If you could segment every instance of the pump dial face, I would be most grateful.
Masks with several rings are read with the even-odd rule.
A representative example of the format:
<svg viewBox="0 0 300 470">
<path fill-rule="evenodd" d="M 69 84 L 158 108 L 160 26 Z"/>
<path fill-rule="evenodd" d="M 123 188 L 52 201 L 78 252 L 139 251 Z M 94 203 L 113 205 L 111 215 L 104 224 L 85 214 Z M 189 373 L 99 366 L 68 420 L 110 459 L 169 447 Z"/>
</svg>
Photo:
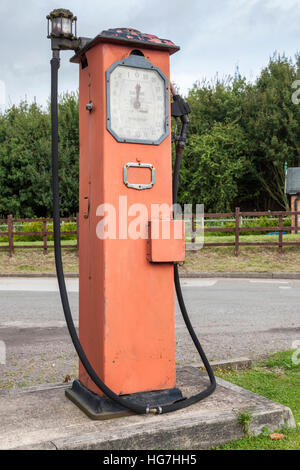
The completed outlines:
<svg viewBox="0 0 300 470">
<path fill-rule="evenodd" d="M 118 141 L 125 142 L 143 143 L 152 144 L 159 144 L 167 134 L 168 122 L 168 107 L 166 102 L 168 98 L 168 90 L 165 77 L 155 69 L 118 65 L 110 72 L 108 93 L 109 99 L 108 128 Z"/>
</svg>

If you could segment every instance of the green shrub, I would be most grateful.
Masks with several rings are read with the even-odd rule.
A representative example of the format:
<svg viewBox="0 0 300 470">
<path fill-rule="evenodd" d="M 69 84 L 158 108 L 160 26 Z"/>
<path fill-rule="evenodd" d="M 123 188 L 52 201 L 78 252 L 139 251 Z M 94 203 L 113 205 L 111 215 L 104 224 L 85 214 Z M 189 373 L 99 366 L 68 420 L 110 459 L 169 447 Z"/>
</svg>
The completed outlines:
<svg viewBox="0 0 300 470">
<path fill-rule="evenodd" d="M 37 219 L 37 221 L 31 222 L 24 222 L 22 226 L 18 231 L 27 232 L 37 232 L 37 235 L 17 235 L 14 237 L 15 241 L 43 241 L 43 234 L 38 234 L 38 232 L 43 232 L 43 222 Z M 61 240 L 76 240 L 77 236 L 75 232 L 73 235 L 69 234 L 64 235 L 63 232 L 68 231 L 75 231 L 76 233 L 77 228 L 76 222 L 62 222 L 61 227 Z M 48 221 L 47 226 L 47 232 L 53 232 L 53 223 Z M 54 237 L 53 235 L 48 235 L 47 238 L 48 241 L 53 241 Z"/>
<path fill-rule="evenodd" d="M 42 232 L 43 230 L 43 222 L 38 220 L 34 222 L 24 222 L 20 228 L 17 230 L 20 232 Z M 14 238 L 15 241 L 39 241 L 43 240 L 43 238 L 42 234 L 40 235 L 36 234 L 38 235 L 16 235 Z"/>
<path fill-rule="evenodd" d="M 72 231 L 76 232 L 77 230 L 77 226 L 76 222 L 70 222 L 72 221 L 68 222 L 62 222 L 61 225 L 61 240 L 76 240 L 77 238 L 77 234 L 68 234 L 64 235 L 63 232 L 68 232 Z M 48 223 L 47 226 L 47 230 L 51 232 L 53 232 L 53 223 Z M 54 235 L 48 235 L 48 240 L 52 241 L 54 239 Z"/>
<path fill-rule="evenodd" d="M 61 231 L 72 231 L 77 232 L 77 226 L 76 222 L 63 222 L 61 226 Z M 63 233 L 62 232 L 61 239 L 64 240 L 76 240 L 77 238 L 77 233 L 76 233 L 72 235 L 71 234 L 63 235 Z"/>
<path fill-rule="evenodd" d="M 273 219 L 267 216 L 261 216 L 251 220 L 243 218 L 241 227 L 249 228 L 249 231 L 240 231 L 240 236 L 249 235 L 260 235 L 267 234 L 267 231 L 254 231 L 250 228 L 257 227 L 270 227 L 270 232 L 277 231 L 276 229 L 271 229 L 274 227 L 279 227 L 279 222 L 277 217 Z M 230 228 L 235 227 L 235 221 L 229 221 L 224 223 L 220 222 L 216 222 L 207 224 L 204 226 L 214 226 L 216 227 L 221 226 L 226 228 Z M 208 232 L 216 236 L 224 236 L 233 235 L 234 231 L 222 231 L 218 232 Z M 291 226 L 291 217 L 287 217 L 287 218 L 283 220 L 283 226 Z"/>
</svg>

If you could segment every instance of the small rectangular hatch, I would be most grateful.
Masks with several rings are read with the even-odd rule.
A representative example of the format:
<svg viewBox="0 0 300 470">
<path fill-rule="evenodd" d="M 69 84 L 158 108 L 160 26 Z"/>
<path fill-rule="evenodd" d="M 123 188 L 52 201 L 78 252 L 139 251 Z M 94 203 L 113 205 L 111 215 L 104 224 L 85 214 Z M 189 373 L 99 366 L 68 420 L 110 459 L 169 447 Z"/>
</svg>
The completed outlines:
<svg viewBox="0 0 300 470">
<path fill-rule="evenodd" d="M 183 220 L 160 219 L 156 219 L 148 222 L 147 258 L 149 262 L 156 263 L 177 263 L 185 260 L 185 226 Z"/>
</svg>

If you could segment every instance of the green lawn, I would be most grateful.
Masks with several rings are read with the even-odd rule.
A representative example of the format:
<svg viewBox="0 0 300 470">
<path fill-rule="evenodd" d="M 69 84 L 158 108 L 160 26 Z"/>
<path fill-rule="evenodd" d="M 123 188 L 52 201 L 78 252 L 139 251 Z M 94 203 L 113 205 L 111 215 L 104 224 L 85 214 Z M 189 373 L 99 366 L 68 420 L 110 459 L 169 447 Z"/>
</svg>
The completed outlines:
<svg viewBox="0 0 300 470">
<path fill-rule="evenodd" d="M 41 241 L 14 241 L 14 245 L 15 247 L 22 246 L 32 246 L 30 245 L 36 246 L 40 246 L 42 250 L 43 246 L 43 242 Z M 70 245 L 75 246 L 77 245 L 77 241 L 75 240 L 62 240 L 61 243 L 63 245 Z M 47 244 L 49 247 L 54 246 L 54 241 L 48 241 Z M 8 246 L 7 242 L 0 242 L 0 246 L 6 247 Z"/>
<path fill-rule="evenodd" d="M 276 235 L 256 234 L 258 235 L 239 235 L 240 242 L 256 242 L 260 241 L 263 242 L 278 242 L 279 237 Z M 217 236 L 213 234 L 209 233 L 205 233 L 205 242 L 234 242 L 235 238 L 234 234 L 228 235 Z M 283 236 L 283 241 L 295 241 L 300 242 L 300 234 L 287 234 Z"/>
<path fill-rule="evenodd" d="M 240 242 L 278 242 L 278 235 L 256 234 L 258 235 L 240 235 Z M 217 236 L 211 233 L 204 233 L 204 241 L 207 243 L 226 243 L 230 242 L 234 244 L 235 238 L 234 234 L 228 235 L 223 235 Z M 43 246 L 43 241 L 14 241 L 14 246 L 23 245 L 28 245 Z M 289 234 L 283 235 L 283 241 L 295 241 L 300 242 L 300 232 L 299 234 L 293 235 Z M 62 244 L 76 245 L 76 240 L 62 240 Z M 8 242 L 0 241 L 0 246 L 8 246 Z M 53 246 L 54 241 L 48 241 L 48 246 Z M 187 236 L 187 241 L 191 240 L 190 236 Z"/>
<path fill-rule="evenodd" d="M 234 247 L 204 247 L 196 251 L 186 251 L 186 260 L 179 268 L 182 273 L 199 272 L 262 272 L 266 273 L 281 272 L 285 272 L 300 273 L 300 267 L 299 259 L 300 251 L 300 245 L 284 247 L 282 254 L 278 252 L 277 247 L 255 246 L 240 247 L 239 257 L 236 257 L 234 253 Z M 40 241 L 33 242 L 17 242 L 14 256 L 9 258 L 7 248 L 1 248 L 5 243 L 0 243 L 0 273 L 55 273 L 55 268 L 53 247 L 53 241 L 49 243 L 49 250 L 47 255 L 43 255 L 43 247 Z M 63 249 L 65 273 L 74 273 L 78 272 L 78 257 L 76 256 L 75 249 Z M 265 241 L 276 240 L 277 236 L 255 236 L 251 235 L 241 237 L 242 241 Z M 234 238 L 231 236 L 219 237 L 209 235 L 206 240 L 212 242 L 232 242 Z M 300 241 L 300 234 L 298 235 L 287 235 L 285 239 L 290 241 L 295 240 Z M 29 245 L 31 244 L 41 248 L 31 249 L 27 249 L 17 248 L 21 245 Z M 61 245 L 75 245 L 77 241 L 71 240 L 63 240 Z"/>
<path fill-rule="evenodd" d="M 300 364 L 296 365 L 292 363 L 292 357 L 293 351 L 284 351 L 272 355 L 265 361 L 254 364 L 252 369 L 243 371 L 219 372 L 217 375 L 228 381 L 238 385 L 272 400 L 287 406 L 292 410 L 295 420 L 298 425 L 296 429 L 288 429 L 278 430 L 286 436 L 281 440 L 272 440 L 267 429 L 259 436 L 256 437 L 250 436 L 216 448 L 220 450 L 288 450 L 292 449 L 296 450 L 300 450 Z"/>
<path fill-rule="evenodd" d="M 31 274 L 29 273 L 40 274 L 55 273 L 54 249 L 50 248 L 44 256 L 42 247 L 37 249 L 26 249 L 16 248 L 13 256 L 9 258 L 8 250 L 0 250 L 0 274 Z M 64 248 L 62 251 L 64 269 L 66 273 L 78 273 L 78 262 L 77 249 L 75 248 Z M 69 244 L 69 241 L 66 241 L 65 243 Z"/>
<path fill-rule="evenodd" d="M 234 253 L 234 246 L 226 247 L 212 247 L 204 245 L 202 249 L 195 251 L 191 251 L 187 250 L 185 263 L 180 268 L 182 272 L 266 272 L 291 272 L 296 273 L 300 272 L 300 265 L 299 261 L 300 251 L 300 246 L 289 246 L 283 247 L 283 252 L 279 254 L 277 246 L 243 246 L 239 248 L 239 255 L 237 258 Z M 278 236 L 256 235 L 246 235 L 239 238 L 241 242 L 278 242 Z M 205 243 L 234 242 L 234 235 L 222 236 L 214 236 L 210 234 L 205 234 Z M 287 235 L 282 238 L 286 241 L 296 241 L 300 242 L 300 234 L 295 235 Z"/>
</svg>

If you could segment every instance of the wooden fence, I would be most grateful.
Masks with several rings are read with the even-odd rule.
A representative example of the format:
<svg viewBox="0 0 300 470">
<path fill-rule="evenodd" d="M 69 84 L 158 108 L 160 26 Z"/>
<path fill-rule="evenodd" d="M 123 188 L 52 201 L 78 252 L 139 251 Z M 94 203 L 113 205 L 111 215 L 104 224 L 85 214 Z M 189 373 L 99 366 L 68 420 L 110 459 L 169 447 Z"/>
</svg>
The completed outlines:
<svg viewBox="0 0 300 470">
<path fill-rule="evenodd" d="M 39 249 L 43 248 L 43 253 L 47 254 L 49 248 L 53 248 L 53 245 L 49 245 L 48 237 L 53 235 L 54 231 L 48 231 L 47 223 L 53 223 L 53 219 L 49 218 L 39 219 L 14 219 L 12 215 L 8 215 L 7 219 L 0 219 L 0 224 L 7 224 L 7 231 L 0 231 L 0 236 L 8 236 L 8 245 L 0 245 L 0 249 L 8 249 L 10 257 L 14 254 L 15 248 L 32 249 Z M 76 235 L 77 240 L 76 244 L 63 244 L 62 248 L 77 248 L 78 252 L 79 244 L 79 234 L 78 213 L 76 217 L 60 218 L 61 222 L 75 222 L 77 227 L 76 231 L 64 231 L 62 225 L 61 235 Z M 40 232 L 28 232 L 15 230 L 14 224 L 35 222 L 43 223 L 43 230 Z M 42 244 L 28 245 L 30 244 L 22 245 L 15 242 L 15 236 L 41 236 L 43 240 Z"/>
<path fill-rule="evenodd" d="M 300 232 L 300 224 L 297 226 L 283 226 L 283 219 L 289 216 L 292 216 L 292 221 L 296 217 L 300 218 L 300 212 L 290 211 L 279 211 L 257 212 L 241 212 L 238 206 L 233 213 L 204 213 L 204 220 L 209 219 L 224 219 L 229 218 L 234 220 L 235 227 L 204 227 L 204 233 L 212 232 L 233 232 L 235 237 L 234 242 L 204 242 L 204 246 L 209 246 L 213 247 L 222 246 L 230 246 L 234 247 L 235 256 L 239 256 L 239 247 L 244 246 L 277 246 L 279 253 L 283 253 L 283 246 L 300 245 L 300 237 L 298 241 L 283 241 L 283 232 Z M 243 227 L 240 222 L 242 217 L 267 217 L 278 218 L 278 225 L 271 227 Z M 244 232 L 274 232 L 278 233 L 278 241 L 264 241 L 244 242 L 240 240 L 240 234 Z M 192 227 L 195 232 L 196 224 L 195 215 L 193 213 L 192 220 Z M 196 241 L 193 235 L 192 243 Z"/>
<path fill-rule="evenodd" d="M 277 246 L 279 253 L 283 253 L 283 246 L 300 245 L 300 240 L 286 241 L 283 240 L 283 232 L 300 232 L 299 226 L 283 226 L 283 219 L 291 215 L 293 220 L 298 217 L 300 221 L 300 212 L 275 211 L 271 212 L 241 212 L 238 206 L 233 213 L 204 213 L 204 220 L 215 219 L 234 219 L 234 227 L 225 227 L 219 226 L 211 227 L 204 227 L 204 233 L 231 232 L 234 234 L 234 241 L 230 242 L 204 242 L 204 246 L 218 247 L 219 246 L 230 246 L 234 247 L 234 252 L 237 257 L 239 254 L 239 248 L 242 246 Z M 53 244 L 49 245 L 48 237 L 53 235 L 53 231 L 48 231 L 47 223 L 53 223 L 53 219 L 48 218 L 40 219 L 13 219 L 12 215 L 8 215 L 7 219 L 0 219 L 0 224 L 7 224 L 7 231 L 1 231 L 0 236 L 8 236 L 8 245 L 0 245 L 0 249 L 8 249 L 10 257 L 13 255 L 15 248 L 32 249 L 43 249 L 43 253 L 47 254 L 49 248 L 53 248 Z M 241 217 L 270 217 L 278 219 L 278 225 L 271 227 L 246 227 L 241 224 Z M 261 241 L 245 242 L 241 241 L 240 233 L 249 232 L 274 232 L 278 233 L 278 241 Z M 76 222 L 77 231 L 63 231 L 63 224 L 61 234 L 63 235 L 76 235 L 77 240 L 76 244 L 63 244 L 62 248 L 79 248 L 79 234 L 78 213 L 76 217 L 61 218 L 61 222 Z M 14 224 L 23 223 L 25 222 L 43 222 L 43 230 L 40 232 L 33 232 L 15 231 Z M 42 244 L 29 245 L 29 244 L 24 245 L 16 244 L 14 237 L 19 235 L 24 236 L 41 236 L 43 240 Z M 195 213 L 192 216 L 192 227 L 194 232 L 196 232 L 197 221 Z M 196 242 L 194 234 L 192 236 L 192 243 Z"/>
</svg>

